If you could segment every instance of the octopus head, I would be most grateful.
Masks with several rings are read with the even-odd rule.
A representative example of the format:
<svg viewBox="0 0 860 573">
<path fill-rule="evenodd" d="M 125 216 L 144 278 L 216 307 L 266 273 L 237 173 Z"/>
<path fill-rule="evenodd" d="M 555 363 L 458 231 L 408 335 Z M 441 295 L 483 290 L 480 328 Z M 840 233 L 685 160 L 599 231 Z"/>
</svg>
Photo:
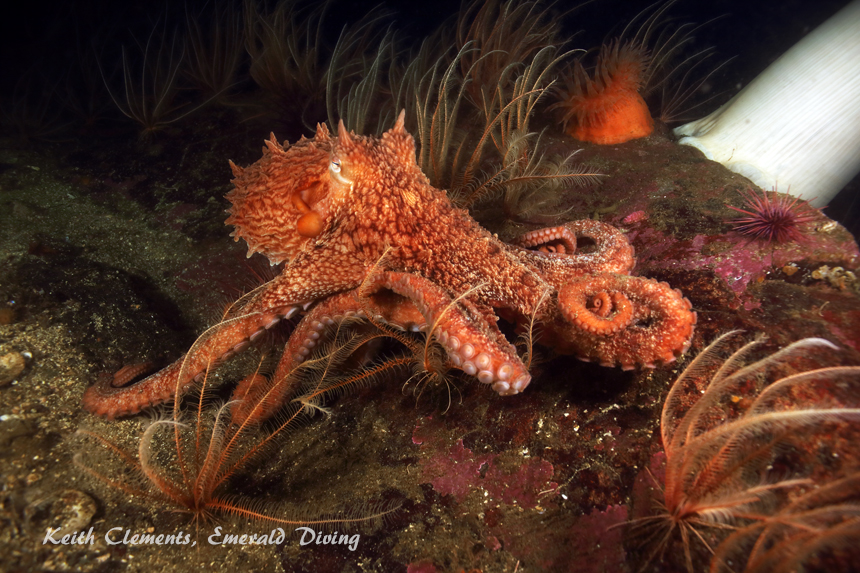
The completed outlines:
<svg viewBox="0 0 860 573">
<path fill-rule="evenodd" d="M 248 245 L 248 257 L 258 251 L 267 256 L 273 265 L 291 258 L 310 241 L 322 234 L 331 224 L 334 199 L 343 185 L 341 177 L 337 177 L 331 155 L 332 140 L 326 127 L 320 123 L 313 139 L 303 138 L 291 146 L 287 143 L 280 145 L 273 135 L 263 149 L 263 158 L 244 169 L 232 164 L 234 188 L 226 197 L 232 204 L 226 224 L 236 227 L 231 235 L 237 240 L 244 239 Z"/>
<path fill-rule="evenodd" d="M 226 197 L 232 203 L 226 223 L 235 227 L 232 236 L 237 240 L 244 239 L 248 245 L 248 256 L 260 251 L 275 265 L 291 258 L 311 242 L 323 238 L 341 214 L 362 204 L 362 196 L 373 195 L 372 200 L 407 189 L 415 182 L 426 184 L 427 180 L 416 163 L 414 139 L 404 128 L 405 111 L 401 113 L 394 127 L 379 138 L 352 134 L 340 121 L 337 137 L 331 137 L 327 128 L 320 123 L 313 139 L 303 138 L 291 146 L 287 143 L 281 146 L 273 136 L 266 141 L 261 160 L 243 169 L 231 163 L 234 188 Z"/>
<path fill-rule="evenodd" d="M 361 195 L 372 195 L 379 197 L 390 195 L 409 188 L 413 183 L 427 184 L 427 180 L 416 163 L 414 138 L 405 130 L 405 111 L 401 111 L 393 128 L 387 131 L 380 137 L 362 136 L 349 132 L 341 120 L 338 130 L 338 135 L 332 144 L 331 166 L 333 178 L 341 188 L 343 196 L 351 195 L 353 204 L 361 204 Z"/>
</svg>

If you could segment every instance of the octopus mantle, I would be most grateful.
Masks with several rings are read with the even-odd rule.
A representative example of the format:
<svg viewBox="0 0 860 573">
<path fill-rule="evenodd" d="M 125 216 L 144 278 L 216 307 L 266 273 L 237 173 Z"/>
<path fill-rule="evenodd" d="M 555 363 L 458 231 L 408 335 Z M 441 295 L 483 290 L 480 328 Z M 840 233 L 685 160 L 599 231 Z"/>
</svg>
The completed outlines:
<svg viewBox="0 0 860 573">
<path fill-rule="evenodd" d="M 634 263 L 632 247 L 617 229 L 590 219 L 530 232 L 508 245 L 478 225 L 465 210 L 456 208 L 442 191 L 432 187 L 416 163 L 413 138 L 405 131 L 402 112 L 394 127 L 379 138 L 350 134 L 341 123 L 335 138 L 320 124 L 314 138 L 280 146 L 272 136 L 259 161 L 244 169 L 232 164 L 235 188 L 227 196 L 232 205 L 227 223 L 236 227 L 231 236 L 247 241 L 249 253 L 262 252 L 274 264 L 285 263 L 279 276 L 238 300 L 223 321 L 206 331 L 182 359 L 141 381 L 127 386 L 124 375 L 99 382 L 85 392 L 83 403 L 90 412 L 111 418 L 134 413 L 183 394 L 213 363 L 227 361 L 281 321 L 305 313 L 290 337 L 273 378 L 286 375 L 309 355 L 326 327 L 348 316 L 374 314 L 374 318 L 404 329 L 423 330 L 445 348 L 448 367 L 459 369 L 503 395 L 517 394 L 526 388 L 532 378 L 516 351 L 497 327 L 497 312 L 521 325 L 540 324 L 540 343 L 586 360 L 627 369 L 670 362 L 686 350 L 697 318 L 688 300 L 666 284 L 628 274 Z M 250 382 L 242 381 L 235 395 L 246 398 Z M 284 395 L 269 402 L 265 416 L 277 409 Z M 586 253 L 577 249 L 577 243 L 593 243 Z"/>
</svg>

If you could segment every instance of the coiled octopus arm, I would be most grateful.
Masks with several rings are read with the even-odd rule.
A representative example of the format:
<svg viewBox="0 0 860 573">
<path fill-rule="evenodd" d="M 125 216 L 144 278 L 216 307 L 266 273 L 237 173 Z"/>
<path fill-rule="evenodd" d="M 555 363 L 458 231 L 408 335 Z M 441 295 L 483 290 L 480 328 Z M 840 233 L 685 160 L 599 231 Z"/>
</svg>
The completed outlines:
<svg viewBox="0 0 860 573">
<path fill-rule="evenodd" d="M 624 369 L 631 369 L 638 365 L 650 368 L 673 361 L 688 348 L 697 317 L 688 300 L 667 284 L 627 274 L 634 264 L 633 248 L 618 229 L 598 221 L 582 220 L 555 227 L 529 232 L 513 243 L 524 248 L 517 253 L 520 259 L 538 269 L 544 279 L 557 289 L 557 312 L 547 323 L 542 342 L 563 353 L 572 354 L 585 361 L 594 361 L 609 367 L 619 365 Z M 591 242 L 594 247 L 587 252 L 579 252 L 579 242 Z"/>
<path fill-rule="evenodd" d="M 610 225 L 594 220 L 571 221 L 561 226 L 540 229 L 526 233 L 512 241 L 512 251 L 526 264 L 535 268 L 545 280 L 557 288 L 573 274 L 591 274 L 607 272 L 626 274 L 631 270 L 634 264 L 634 250 L 621 231 Z M 579 243 L 590 244 L 589 250 L 583 250 Z"/>
<path fill-rule="evenodd" d="M 548 330 L 556 333 L 557 349 L 586 361 L 594 361 L 604 366 L 620 365 L 625 371 L 639 365 L 649 368 L 672 362 L 688 348 L 696 321 L 696 313 L 691 311 L 691 304 L 682 294 L 665 283 L 646 278 L 608 273 L 591 277 L 581 277 L 573 279 L 559 291 L 558 298 L 561 321 L 557 318 Z"/>
</svg>

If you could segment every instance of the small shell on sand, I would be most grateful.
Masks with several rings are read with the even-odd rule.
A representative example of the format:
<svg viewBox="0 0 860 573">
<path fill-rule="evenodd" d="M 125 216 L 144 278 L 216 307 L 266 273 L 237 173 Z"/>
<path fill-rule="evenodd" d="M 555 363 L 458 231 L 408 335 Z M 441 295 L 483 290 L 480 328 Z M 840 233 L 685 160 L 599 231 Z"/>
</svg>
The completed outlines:
<svg viewBox="0 0 860 573">
<path fill-rule="evenodd" d="M 17 378 L 26 367 L 27 358 L 24 354 L 16 352 L 10 352 L 0 356 L 0 387 L 5 386 Z"/>
</svg>

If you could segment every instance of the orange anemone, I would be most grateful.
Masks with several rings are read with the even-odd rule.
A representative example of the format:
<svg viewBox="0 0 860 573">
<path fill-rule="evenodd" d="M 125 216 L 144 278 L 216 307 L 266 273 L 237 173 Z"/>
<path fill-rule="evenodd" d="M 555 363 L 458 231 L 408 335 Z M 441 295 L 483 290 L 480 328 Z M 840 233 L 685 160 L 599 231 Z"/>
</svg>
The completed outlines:
<svg viewBox="0 0 860 573">
<path fill-rule="evenodd" d="M 648 55 L 644 48 L 630 43 L 621 43 L 617 41 L 601 48 L 592 80 L 579 61 L 573 67 L 573 80 L 568 85 L 568 90 L 557 106 L 565 110 L 564 118 L 565 132 L 579 140 L 602 144 L 616 144 L 650 135 L 653 130 L 653 120 L 645 102 L 639 92 L 648 62 Z"/>
</svg>

